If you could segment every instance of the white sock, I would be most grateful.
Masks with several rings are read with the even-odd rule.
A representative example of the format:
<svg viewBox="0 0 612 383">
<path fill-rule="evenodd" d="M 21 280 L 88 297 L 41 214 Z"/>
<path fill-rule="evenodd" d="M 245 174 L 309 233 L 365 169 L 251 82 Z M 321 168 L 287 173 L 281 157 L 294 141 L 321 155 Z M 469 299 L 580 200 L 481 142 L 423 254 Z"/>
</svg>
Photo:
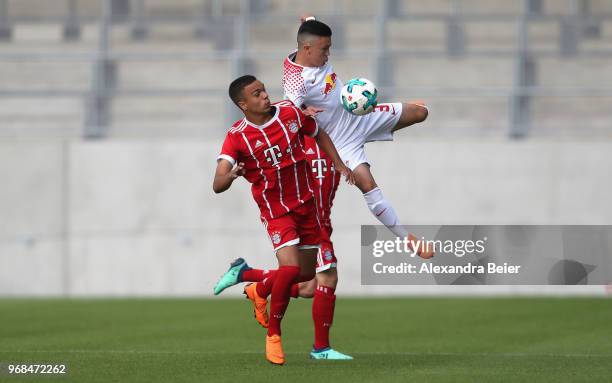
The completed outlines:
<svg viewBox="0 0 612 383">
<path fill-rule="evenodd" d="M 389 202 L 383 198 L 382 191 L 377 187 L 363 195 L 368 207 L 374 216 L 384 225 L 397 236 L 401 238 L 407 238 L 408 232 L 399 222 L 399 220 L 393 208 Z"/>
</svg>

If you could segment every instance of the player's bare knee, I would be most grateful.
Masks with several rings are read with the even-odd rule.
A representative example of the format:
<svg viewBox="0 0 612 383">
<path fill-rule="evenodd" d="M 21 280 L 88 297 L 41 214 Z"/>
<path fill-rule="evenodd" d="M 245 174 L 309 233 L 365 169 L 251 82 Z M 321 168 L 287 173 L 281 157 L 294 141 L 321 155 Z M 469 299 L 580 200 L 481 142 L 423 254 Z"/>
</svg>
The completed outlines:
<svg viewBox="0 0 612 383">
<path fill-rule="evenodd" d="M 370 171 L 369 164 L 361 164 L 354 169 L 353 173 L 355 177 L 355 184 L 364 194 L 372 190 L 377 187 L 377 185 Z"/>
<path fill-rule="evenodd" d="M 402 113 L 402 119 L 401 123 L 403 126 L 407 126 L 425 121 L 428 116 L 428 110 L 425 106 L 417 104 L 411 103 L 406 103 L 402 106 L 404 107 L 404 113 Z"/>
<path fill-rule="evenodd" d="M 335 289 L 337 285 L 338 281 L 337 268 L 333 267 L 326 270 L 319 272 L 316 276 L 317 284 L 320 285 L 333 288 Z"/>
<path fill-rule="evenodd" d="M 417 111 L 415 112 L 415 116 L 417 120 L 417 122 L 422 122 L 426 120 L 428 116 L 428 110 L 426 107 L 422 106 L 418 106 L 416 107 Z"/>
</svg>

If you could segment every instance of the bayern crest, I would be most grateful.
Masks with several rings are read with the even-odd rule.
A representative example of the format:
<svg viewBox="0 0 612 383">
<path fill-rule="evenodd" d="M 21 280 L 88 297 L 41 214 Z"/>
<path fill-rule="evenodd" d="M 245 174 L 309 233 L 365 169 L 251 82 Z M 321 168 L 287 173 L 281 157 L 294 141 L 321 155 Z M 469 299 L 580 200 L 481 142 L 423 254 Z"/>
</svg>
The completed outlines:
<svg viewBox="0 0 612 383">
<path fill-rule="evenodd" d="M 289 126 L 289 130 L 293 133 L 297 133 L 298 129 L 298 125 L 296 121 L 290 121 L 288 125 Z"/>
<path fill-rule="evenodd" d="M 332 259 L 332 255 L 330 250 L 326 250 L 324 255 L 324 259 L 327 261 L 331 261 Z"/>
<path fill-rule="evenodd" d="M 281 239 L 281 237 L 280 232 L 273 232 L 271 236 L 272 243 L 276 245 L 280 243 Z"/>
</svg>

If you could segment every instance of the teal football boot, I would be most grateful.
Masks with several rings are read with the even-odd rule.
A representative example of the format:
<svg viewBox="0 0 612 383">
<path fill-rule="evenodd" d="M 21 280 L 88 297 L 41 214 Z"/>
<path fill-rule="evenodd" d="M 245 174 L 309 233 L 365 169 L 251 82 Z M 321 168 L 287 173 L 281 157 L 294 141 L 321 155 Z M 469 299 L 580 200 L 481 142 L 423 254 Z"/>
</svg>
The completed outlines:
<svg viewBox="0 0 612 383">
<path fill-rule="evenodd" d="M 313 359 L 338 360 L 353 360 L 353 357 L 336 351 L 330 347 L 318 350 L 314 349 L 310 352 L 310 358 Z"/>
<path fill-rule="evenodd" d="M 251 269 L 243 258 L 238 258 L 231 263 L 229 269 L 223 275 L 219 280 L 214 287 L 214 295 L 218 295 L 227 288 L 235 285 L 242 282 L 242 273 L 246 270 Z"/>
</svg>

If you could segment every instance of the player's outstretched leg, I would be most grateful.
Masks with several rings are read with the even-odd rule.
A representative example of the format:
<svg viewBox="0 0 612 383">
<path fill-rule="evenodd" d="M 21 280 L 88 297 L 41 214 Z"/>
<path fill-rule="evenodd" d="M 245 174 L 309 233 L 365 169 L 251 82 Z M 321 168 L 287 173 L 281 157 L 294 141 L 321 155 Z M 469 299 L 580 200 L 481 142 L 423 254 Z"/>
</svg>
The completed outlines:
<svg viewBox="0 0 612 383">
<path fill-rule="evenodd" d="M 371 173 L 370 166 L 366 163 L 362 163 L 356 167 L 353 171 L 356 186 L 362 191 L 366 204 L 373 215 L 378 220 L 399 238 L 408 238 L 409 242 L 417 244 L 412 250 L 416 250 L 417 255 L 425 259 L 431 258 L 434 254 L 432 250 L 426 246 L 422 241 L 418 243 L 416 237 L 408 232 L 406 228 L 401 224 L 395 211 L 390 202 L 385 199 L 381 190 L 376 183 Z"/>
<path fill-rule="evenodd" d="M 369 209 L 374 216 L 378 220 L 397 236 L 401 238 L 407 237 L 408 232 L 399 222 L 398 216 L 392 206 L 384 197 L 382 191 L 375 182 L 368 163 L 362 163 L 353 170 L 355 177 L 355 184 L 362 192 L 366 203 Z"/>
<path fill-rule="evenodd" d="M 250 269 L 246 261 L 242 258 L 238 258 L 232 262 L 227 272 L 224 273 L 219 280 L 215 285 L 213 289 L 215 295 L 219 294 L 226 289 L 239 283 L 242 282 L 242 275 L 245 271 Z"/>
</svg>

